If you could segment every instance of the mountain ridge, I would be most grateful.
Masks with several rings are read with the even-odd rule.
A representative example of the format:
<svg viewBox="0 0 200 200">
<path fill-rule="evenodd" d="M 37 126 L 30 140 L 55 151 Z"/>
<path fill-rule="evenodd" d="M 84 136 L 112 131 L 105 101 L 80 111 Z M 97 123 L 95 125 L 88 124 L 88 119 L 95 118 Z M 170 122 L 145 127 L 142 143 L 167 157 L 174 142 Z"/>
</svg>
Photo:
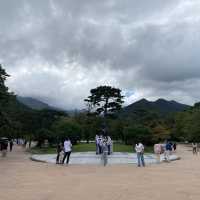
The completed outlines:
<svg viewBox="0 0 200 200">
<path fill-rule="evenodd" d="M 133 114 L 133 113 L 145 111 L 146 112 L 153 112 L 158 113 L 161 115 L 166 115 L 170 113 L 180 112 L 186 110 L 191 107 L 191 106 L 177 102 L 178 101 L 170 100 L 170 101 L 163 99 L 160 98 L 155 101 L 147 101 L 149 100 L 142 98 L 144 99 L 142 99 L 131 104 L 123 108 L 120 114 L 124 115 L 124 116 Z"/>
<path fill-rule="evenodd" d="M 134 113 L 134 112 L 143 110 L 144 111 L 151 111 L 160 113 L 165 115 L 166 114 L 174 112 L 179 112 L 187 109 L 191 107 L 191 106 L 184 104 L 178 102 L 174 100 L 167 100 L 160 98 L 155 101 L 150 101 L 144 98 L 143 98 L 139 100 L 122 108 L 122 111 L 119 112 L 124 115 Z M 30 108 L 38 110 L 47 109 L 58 110 L 62 110 L 64 109 L 54 107 L 44 102 L 33 97 L 25 97 L 17 96 L 17 100 L 21 103 Z"/>
<path fill-rule="evenodd" d="M 21 103 L 28 107 L 32 109 L 38 110 L 47 109 L 52 109 L 54 108 L 49 105 L 50 104 L 45 103 L 42 101 L 32 97 L 27 97 L 17 96 L 17 100 Z M 56 111 L 56 108 L 55 109 Z"/>
<path fill-rule="evenodd" d="M 42 101 L 37 99 L 37 98 L 32 97 L 28 97 L 16 96 L 17 97 L 17 101 L 23 105 L 31 109 L 36 110 L 42 110 L 46 109 L 49 110 L 62 111 L 67 113 L 72 116 L 76 111 L 77 110 L 67 110 L 60 108 L 52 106 Z"/>
</svg>

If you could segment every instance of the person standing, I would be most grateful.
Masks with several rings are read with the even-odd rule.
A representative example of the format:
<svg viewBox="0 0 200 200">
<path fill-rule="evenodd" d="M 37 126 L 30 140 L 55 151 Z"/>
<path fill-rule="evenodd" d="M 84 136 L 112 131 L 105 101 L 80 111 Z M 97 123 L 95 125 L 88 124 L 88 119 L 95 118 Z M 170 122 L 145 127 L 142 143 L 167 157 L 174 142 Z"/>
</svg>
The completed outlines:
<svg viewBox="0 0 200 200">
<path fill-rule="evenodd" d="M 11 152 L 13 148 L 13 140 L 11 139 L 9 143 L 10 151 Z"/>
<path fill-rule="evenodd" d="M 170 162 L 170 154 L 172 150 L 172 146 L 170 142 L 168 140 L 165 147 L 165 154 L 164 152 L 165 157 L 165 160 L 168 162 Z"/>
<path fill-rule="evenodd" d="M 174 141 L 173 148 L 173 149 L 176 154 L 177 145 Z"/>
<path fill-rule="evenodd" d="M 102 154 L 102 148 L 103 140 L 103 136 L 101 134 L 98 138 L 98 150 L 99 154 Z"/>
<path fill-rule="evenodd" d="M 144 167 L 145 167 L 144 156 L 144 147 L 142 143 L 136 143 L 135 148 L 135 150 L 137 154 L 138 163 L 138 167 L 140 167 L 142 165 Z"/>
<path fill-rule="evenodd" d="M 95 136 L 96 150 L 96 155 L 100 154 L 99 153 L 98 140 L 99 136 L 97 135 Z"/>
<path fill-rule="evenodd" d="M 2 141 L 1 145 L 2 157 L 6 157 L 7 154 L 8 142 L 9 141 L 6 140 Z"/>
<path fill-rule="evenodd" d="M 67 156 L 67 158 L 66 164 L 69 164 L 69 160 L 72 149 L 72 145 L 70 139 L 68 138 L 67 137 L 64 143 L 64 155 L 62 163 L 63 165 Z"/>
<path fill-rule="evenodd" d="M 108 151 L 108 155 L 112 154 L 111 153 L 111 149 L 112 141 L 110 136 L 107 136 L 107 141 Z"/>
<path fill-rule="evenodd" d="M 105 137 L 102 142 L 102 157 L 103 165 L 106 166 L 108 162 L 108 145 L 107 140 Z"/>
<path fill-rule="evenodd" d="M 162 147 L 161 144 L 155 144 L 154 147 L 154 152 L 156 156 L 157 162 L 158 163 L 160 163 L 160 155 L 162 151 Z"/>
<path fill-rule="evenodd" d="M 192 143 L 192 147 L 193 155 L 197 155 L 197 151 L 198 153 L 197 149 L 198 147 L 197 143 Z"/>
<path fill-rule="evenodd" d="M 62 149 L 62 145 L 60 142 L 57 146 L 57 151 L 56 164 L 60 164 L 60 154 L 63 148 Z"/>
</svg>

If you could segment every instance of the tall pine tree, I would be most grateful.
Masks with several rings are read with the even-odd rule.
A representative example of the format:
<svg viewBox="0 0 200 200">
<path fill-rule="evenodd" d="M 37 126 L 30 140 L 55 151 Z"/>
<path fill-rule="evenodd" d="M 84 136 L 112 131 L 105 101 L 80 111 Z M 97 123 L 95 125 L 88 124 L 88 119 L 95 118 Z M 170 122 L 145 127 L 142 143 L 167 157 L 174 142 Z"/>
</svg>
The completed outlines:
<svg viewBox="0 0 200 200">
<path fill-rule="evenodd" d="M 125 98 L 121 95 L 121 91 L 120 89 L 109 86 L 100 86 L 98 87 L 93 89 L 92 88 L 90 92 L 91 94 L 88 98 L 84 100 L 87 104 L 90 109 L 90 111 L 94 111 L 94 113 L 98 115 L 102 115 L 104 119 L 103 128 L 107 135 L 108 128 L 107 123 L 107 117 L 110 116 L 121 109 L 123 102 L 123 98 Z"/>
</svg>

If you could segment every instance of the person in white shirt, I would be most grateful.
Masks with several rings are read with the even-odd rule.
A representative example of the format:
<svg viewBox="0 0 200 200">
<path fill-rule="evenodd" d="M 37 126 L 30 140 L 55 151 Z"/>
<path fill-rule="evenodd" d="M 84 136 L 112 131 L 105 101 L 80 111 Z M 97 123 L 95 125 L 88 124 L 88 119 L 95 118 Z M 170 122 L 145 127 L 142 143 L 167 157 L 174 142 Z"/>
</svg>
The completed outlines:
<svg viewBox="0 0 200 200">
<path fill-rule="evenodd" d="M 143 168 L 145 166 L 144 157 L 143 153 L 144 155 L 144 147 L 142 143 L 136 143 L 135 148 L 135 150 L 137 154 L 138 163 L 138 167 L 142 166 L 141 165 L 142 163 Z"/>
<path fill-rule="evenodd" d="M 193 142 L 192 145 L 192 147 L 193 155 L 197 155 L 198 151 L 198 144 Z"/>
<path fill-rule="evenodd" d="M 98 139 L 98 153 L 101 154 L 102 154 L 102 148 L 103 140 L 103 136 L 101 134 Z"/>
<path fill-rule="evenodd" d="M 67 137 L 64 143 L 64 155 L 62 163 L 64 164 L 66 157 L 67 157 L 66 165 L 67 164 L 69 164 L 69 160 L 72 149 L 72 145 L 70 139 L 68 138 Z"/>
</svg>

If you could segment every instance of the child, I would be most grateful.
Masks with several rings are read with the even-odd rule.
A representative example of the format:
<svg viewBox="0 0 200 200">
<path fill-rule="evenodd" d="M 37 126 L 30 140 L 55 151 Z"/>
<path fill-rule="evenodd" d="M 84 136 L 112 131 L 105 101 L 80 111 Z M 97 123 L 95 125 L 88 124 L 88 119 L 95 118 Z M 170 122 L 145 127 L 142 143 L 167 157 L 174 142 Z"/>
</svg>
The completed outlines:
<svg viewBox="0 0 200 200">
<path fill-rule="evenodd" d="M 57 151 L 56 164 L 60 164 L 61 163 L 60 160 L 61 151 L 63 150 L 62 144 L 60 142 L 57 147 Z"/>
<path fill-rule="evenodd" d="M 64 150 L 62 149 L 59 154 L 59 164 L 63 164 L 62 163 L 64 156 Z"/>
</svg>

